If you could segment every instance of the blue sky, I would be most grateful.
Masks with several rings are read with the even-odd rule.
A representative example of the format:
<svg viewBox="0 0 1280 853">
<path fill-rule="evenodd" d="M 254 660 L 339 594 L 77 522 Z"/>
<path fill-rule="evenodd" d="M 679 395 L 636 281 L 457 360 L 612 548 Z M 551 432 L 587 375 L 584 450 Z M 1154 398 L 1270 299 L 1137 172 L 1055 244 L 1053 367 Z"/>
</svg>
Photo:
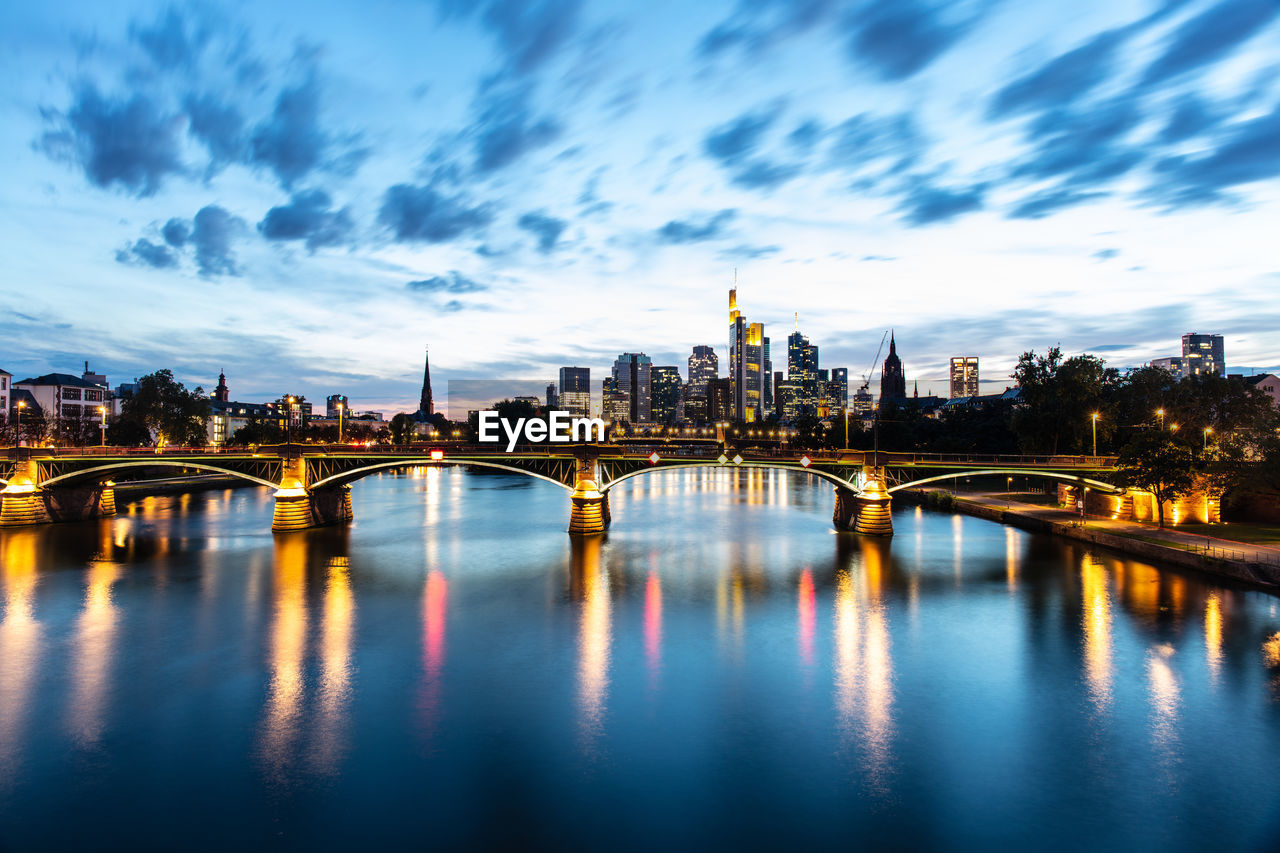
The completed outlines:
<svg viewBox="0 0 1280 853">
<path fill-rule="evenodd" d="M 942 392 L 948 356 L 979 354 L 989 385 L 1001 388 L 1019 352 L 1060 344 L 1126 366 L 1177 352 L 1184 331 L 1223 333 L 1231 367 L 1280 367 L 1280 256 L 1280 0 L 1109 3 L 891 0 L 724 3 L 443 2 L 435 3 L 6 4 L 0 16 L 6 86 L 0 105 L 4 284 L 0 300 L 0 366 L 16 374 L 80 369 L 85 359 L 116 382 L 163 367 L 208 390 L 224 368 L 236 399 L 348 393 L 355 408 L 416 409 L 423 346 L 430 345 L 438 395 L 450 378 L 553 377 L 561 364 L 590 365 L 597 379 L 618 352 L 640 350 L 683 369 L 692 344 L 711 344 L 724 356 L 728 288 L 737 268 L 741 309 L 779 343 L 798 320 L 828 366 L 866 372 L 885 328 L 894 328 L 909 378 Z"/>
</svg>

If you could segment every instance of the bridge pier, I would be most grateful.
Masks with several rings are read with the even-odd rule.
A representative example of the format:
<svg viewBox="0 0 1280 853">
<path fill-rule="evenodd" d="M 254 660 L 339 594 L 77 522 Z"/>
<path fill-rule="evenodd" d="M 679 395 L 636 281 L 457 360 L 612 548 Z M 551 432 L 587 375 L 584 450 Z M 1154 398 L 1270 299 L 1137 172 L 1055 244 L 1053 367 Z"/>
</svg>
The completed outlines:
<svg viewBox="0 0 1280 853">
<path fill-rule="evenodd" d="M 835 504 L 833 512 L 833 525 L 838 530 L 854 530 L 857 514 L 857 493 L 850 489 L 840 486 L 834 486 Z"/>
<path fill-rule="evenodd" d="M 607 493 L 600 491 L 598 487 L 598 476 L 596 458 L 583 456 L 577 459 L 574 490 L 571 495 L 570 521 L 568 531 L 571 536 L 582 536 L 603 533 L 609 525 L 611 518 Z"/>
<path fill-rule="evenodd" d="M 891 498 L 885 486 L 884 472 L 882 468 L 867 466 L 863 469 L 863 487 L 856 496 L 857 511 L 854 529 L 858 534 L 886 537 L 893 535 L 891 512 Z"/>
</svg>

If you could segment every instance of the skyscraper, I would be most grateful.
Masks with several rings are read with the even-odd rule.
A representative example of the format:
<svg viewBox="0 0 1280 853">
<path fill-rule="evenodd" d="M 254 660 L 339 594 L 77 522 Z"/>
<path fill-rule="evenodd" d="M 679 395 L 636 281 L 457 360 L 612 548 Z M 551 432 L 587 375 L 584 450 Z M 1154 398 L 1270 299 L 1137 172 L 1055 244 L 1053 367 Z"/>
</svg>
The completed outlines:
<svg viewBox="0 0 1280 853">
<path fill-rule="evenodd" d="M 833 392 L 833 398 L 832 403 L 844 412 L 848 407 L 848 368 L 832 368 L 830 373 Z"/>
<path fill-rule="evenodd" d="M 950 398 L 956 398 L 977 396 L 979 392 L 979 357 L 954 357 L 950 359 Z"/>
<path fill-rule="evenodd" d="M 818 381 L 818 348 L 811 345 L 808 338 L 796 330 L 788 338 L 788 378 L 796 414 L 815 414 L 820 396 Z"/>
<path fill-rule="evenodd" d="M 1182 351 L 1181 374 L 1184 378 L 1211 373 L 1221 376 L 1225 376 L 1224 340 L 1221 335 L 1209 334 L 1190 333 L 1182 335 Z"/>
<path fill-rule="evenodd" d="M 627 399 L 628 413 L 627 421 L 633 424 L 644 424 L 652 422 L 651 413 L 651 359 L 643 353 L 621 353 L 614 364 L 612 373 L 617 394 L 626 394 Z"/>
<path fill-rule="evenodd" d="M 562 367 L 559 372 L 559 406 L 574 415 L 584 417 L 589 416 L 591 403 L 590 382 L 590 368 L 580 367 Z"/>
<path fill-rule="evenodd" d="M 681 380 L 677 366 L 653 366 L 650 371 L 651 383 L 651 415 L 653 422 L 661 424 L 673 424 L 678 420 L 681 401 Z"/>
<path fill-rule="evenodd" d="M 763 359 L 764 324 L 760 323 L 748 323 L 737 307 L 736 287 L 730 290 L 730 306 L 729 375 L 734 419 L 747 422 L 763 419 L 764 364 Z"/>
<path fill-rule="evenodd" d="M 349 417 L 350 413 L 349 401 L 346 395 L 335 394 L 326 397 L 326 418 L 333 419 L 339 417 L 339 411 L 342 411 L 344 417 Z"/>
<path fill-rule="evenodd" d="M 770 338 L 766 336 L 763 340 L 763 365 L 762 380 L 763 386 L 762 393 L 763 407 L 761 416 L 766 419 L 773 406 L 773 392 Z"/>
<path fill-rule="evenodd" d="M 902 399 L 906 398 L 905 389 L 905 376 L 901 361 L 896 353 L 896 343 L 892 331 L 890 337 L 890 351 L 883 364 L 881 380 L 881 389 L 880 400 L 882 404 L 888 399 Z"/>
<path fill-rule="evenodd" d="M 692 353 L 688 360 L 688 384 L 692 395 L 706 397 L 706 383 L 710 380 L 718 377 L 718 358 L 712 346 L 699 345 L 692 348 Z"/>
</svg>

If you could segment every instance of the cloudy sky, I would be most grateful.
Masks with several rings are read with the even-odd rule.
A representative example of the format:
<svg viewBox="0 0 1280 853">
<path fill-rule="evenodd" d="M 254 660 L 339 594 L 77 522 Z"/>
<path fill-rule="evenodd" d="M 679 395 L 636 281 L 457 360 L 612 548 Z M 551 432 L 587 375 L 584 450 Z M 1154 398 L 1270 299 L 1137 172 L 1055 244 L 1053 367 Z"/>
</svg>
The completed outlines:
<svg viewBox="0 0 1280 853">
<path fill-rule="evenodd" d="M 450 378 L 552 377 L 561 364 L 591 365 L 596 379 L 621 350 L 684 366 L 692 344 L 712 344 L 724 356 L 728 288 L 737 268 L 741 309 L 780 343 L 795 322 L 821 348 L 823 366 L 866 372 L 885 328 L 894 328 L 909 378 L 941 392 L 949 355 L 979 354 L 985 379 L 1000 388 L 1018 352 L 1060 344 L 1126 366 L 1176 352 L 1185 331 L 1223 333 L 1231 368 L 1280 367 L 1280 0 L 1057 2 L 886 0 L 715 3 L 446 0 L 436 3 L 6 3 L 0 11 L 5 87 L 0 106 L 1 367 L 20 375 L 94 367 L 116 383 L 164 366 L 207 390 L 225 368 L 235 399 L 348 393 L 355 408 L 415 409 L 423 348 L 429 345 L 439 396 Z"/>
</svg>

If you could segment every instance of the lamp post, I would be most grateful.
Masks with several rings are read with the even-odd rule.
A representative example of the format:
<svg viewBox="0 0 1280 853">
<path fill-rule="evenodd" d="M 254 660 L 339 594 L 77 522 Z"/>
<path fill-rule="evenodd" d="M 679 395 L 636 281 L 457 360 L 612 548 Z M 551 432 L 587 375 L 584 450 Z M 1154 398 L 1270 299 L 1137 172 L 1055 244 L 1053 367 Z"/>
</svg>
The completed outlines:
<svg viewBox="0 0 1280 853">
<path fill-rule="evenodd" d="M 15 422 L 15 446 L 21 446 L 21 416 L 22 410 L 26 404 L 24 399 L 17 402 L 17 410 Z"/>
<path fill-rule="evenodd" d="M 101 446 L 105 448 L 105 433 L 107 425 L 106 422 L 106 410 L 105 406 L 99 406 L 98 410 L 101 416 Z"/>
<path fill-rule="evenodd" d="M 286 413 L 286 444 L 290 443 L 291 439 L 291 426 L 294 401 L 294 397 L 289 396 L 286 398 L 288 406 Z"/>
<path fill-rule="evenodd" d="M 1096 428 L 1097 422 L 1100 415 L 1097 411 L 1091 414 L 1092 426 L 1092 455 L 1096 457 L 1097 455 Z"/>
<path fill-rule="evenodd" d="M 1204 450 L 1208 451 L 1207 448 L 1208 440 L 1210 435 L 1213 431 L 1212 427 L 1205 427 L 1204 431 Z"/>
<path fill-rule="evenodd" d="M 339 424 L 338 443 L 341 444 L 343 440 L 343 412 L 344 408 L 343 403 L 339 402 L 335 405 L 337 406 Z"/>
<path fill-rule="evenodd" d="M 1162 408 L 1156 410 L 1156 414 L 1158 418 L 1159 422 L 1159 427 L 1162 432 L 1164 429 L 1164 422 L 1165 410 Z"/>
</svg>

